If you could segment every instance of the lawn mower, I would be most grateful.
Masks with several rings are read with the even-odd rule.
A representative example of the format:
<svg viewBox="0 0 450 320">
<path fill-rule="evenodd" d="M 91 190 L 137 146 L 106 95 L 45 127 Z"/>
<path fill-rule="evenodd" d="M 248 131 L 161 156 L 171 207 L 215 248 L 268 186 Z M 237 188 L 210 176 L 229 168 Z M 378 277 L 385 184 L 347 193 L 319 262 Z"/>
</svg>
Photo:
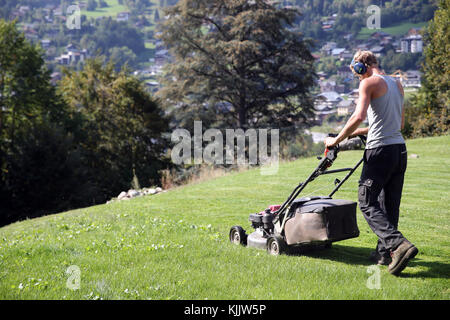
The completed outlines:
<svg viewBox="0 0 450 320">
<path fill-rule="evenodd" d="M 263 249 L 273 255 L 289 253 L 296 249 L 329 248 L 333 242 L 359 237 L 359 230 L 357 226 L 356 214 L 357 202 L 339 199 L 332 199 L 332 197 L 362 163 L 364 158 L 360 159 L 354 167 L 328 170 L 336 159 L 339 152 L 339 145 L 332 148 L 326 148 L 323 157 L 317 157 L 320 161 L 317 167 L 304 182 L 300 182 L 295 188 L 284 203 L 280 205 L 272 205 L 263 211 L 250 214 L 249 218 L 252 228 L 256 230 L 248 235 L 241 226 L 234 226 L 230 229 L 229 237 L 230 243 Z M 328 196 L 312 196 L 298 197 L 307 185 L 321 175 L 337 173 L 348 171 L 347 175 L 342 180 L 334 179 L 335 187 Z M 364 146 L 366 140 L 365 136 L 359 136 Z"/>
</svg>

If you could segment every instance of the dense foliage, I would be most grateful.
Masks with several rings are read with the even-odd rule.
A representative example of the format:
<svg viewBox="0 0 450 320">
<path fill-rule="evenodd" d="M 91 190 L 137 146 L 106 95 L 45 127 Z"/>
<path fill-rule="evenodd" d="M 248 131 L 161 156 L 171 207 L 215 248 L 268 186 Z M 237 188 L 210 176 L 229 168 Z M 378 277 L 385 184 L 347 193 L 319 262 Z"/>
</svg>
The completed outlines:
<svg viewBox="0 0 450 320">
<path fill-rule="evenodd" d="M 0 225 L 21 219 L 99 203 L 117 195 L 120 191 L 130 189 L 132 180 L 146 186 L 159 183 L 159 170 L 164 168 L 164 141 L 161 137 L 167 126 L 158 106 L 140 82 L 125 70 L 116 72 L 112 63 L 107 64 L 99 58 L 88 62 L 82 71 L 68 71 L 57 90 L 50 83 L 49 71 L 45 67 L 41 51 L 24 39 L 23 34 L 18 31 L 14 22 L 10 23 L 0 20 L 0 221 Z"/>
<path fill-rule="evenodd" d="M 314 59 L 310 53 L 310 42 L 304 39 L 301 33 L 289 29 L 298 13 L 295 9 L 277 8 L 263 1 L 238 1 L 228 2 L 208 0 L 195 2 L 183 0 L 166 12 L 171 17 L 162 24 L 162 38 L 170 49 L 175 60 L 165 68 L 167 76 L 162 79 L 163 86 L 159 93 L 165 103 L 181 106 L 173 109 L 177 121 L 176 126 L 184 126 L 194 118 L 203 119 L 206 114 L 214 123 L 215 127 L 245 128 L 266 125 L 277 127 L 285 127 L 306 118 L 312 107 L 312 98 L 308 92 L 314 81 L 313 64 Z"/>
<path fill-rule="evenodd" d="M 406 134 L 414 137 L 447 134 L 450 128 L 450 118 L 449 114 L 450 100 L 450 70 L 449 66 L 450 56 L 450 31 L 449 27 L 450 15 L 450 0 L 441 0 L 438 9 L 435 13 L 434 19 L 429 23 L 425 33 L 425 60 L 423 66 L 424 76 L 422 82 L 422 86 L 419 91 L 411 100 L 406 110 L 407 123 Z"/>
</svg>

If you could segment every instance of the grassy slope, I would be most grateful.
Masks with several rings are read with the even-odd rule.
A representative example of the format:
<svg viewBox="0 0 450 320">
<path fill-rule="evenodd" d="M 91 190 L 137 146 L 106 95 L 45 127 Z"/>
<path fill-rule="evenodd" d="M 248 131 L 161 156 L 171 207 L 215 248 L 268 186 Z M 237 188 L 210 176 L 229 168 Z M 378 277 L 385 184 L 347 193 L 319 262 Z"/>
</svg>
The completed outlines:
<svg viewBox="0 0 450 320">
<path fill-rule="evenodd" d="M 450 240 L 449 236 L 450 158 L 447 152 L 450 145 L 450 136 L 407 141 L 409 153 L 419 154 L 419 159 L 409 159 L 400 218 L 400 229 L 421 251 L 399 278 L 390 275 L 385 267 L 381 267 L 381 289 L 368 289 L 366 285 L 369 275 L 367 258 L 377 240 L 358 210 L 358 222 L 361 233 L 358 238 L 335 243 L 331 249 L 302 256 L 269 256 L 264 251 L 230 245 L 227 238 L 230 226 L 239 224 L 248 230 L 248 214 L 262 209 L 271 204 L 282 202 L 296 184 L 307 177 L 318 161 L 310 158 L 282 164 L 276 176 L 262 176 L 258 170 L 251 170 L 172 190 L 166 193 L 72 211 L 17 223 L 0 229 L 0 299 L 253 299 L 450 299 Z M 74 291 L 65 288 L 68 276 L 65 272 L 69 265 L 78 265 L 81 271 L 81 289 Z M 359 169 L 342 188 L 335 197 L 356 200 Z M 361 151 L 342 152 L 333 167 L 348 166 L 356 162 L 361 155 Z M 305 194 L 330 183 L 335 177 L 323 176 L 316 180 Z M 326 189 L 315 194 L 326 194 Z"/>
<path fill-rule="evenodd" d="M 394 36 L 399 36 L 404 35 L 412 28 L 422 28 L 426 26 L 427 22 L 413 23 L 406 22 L 390 27 L 383 27 L 379 30 L 369 29 L 365 27 L 361 29 L 359 33 L 356 38 L 361 40 L 365 40 L 369 38 L 371 34 L 372 34 L 377 31 L 382 31 Z"/>
<path fill-rule="evenodd" d="M 119 4 L 117 0 L 105 0 L 105 1 L 108 5 L 108 7 L 101 8 L 99 7 L 94 11 L 83 10 L 82 9 L 81 14 L 85 15 L 89 18 L 90 17 L 94 17 L 94 18 L 98 17 L 103 16 L 107 17 L 110 16 L 116 17 L 118 12 L 123 12 L 128 11 L 127 6 L 123 4 L 123 5 Z"/>
</svg>

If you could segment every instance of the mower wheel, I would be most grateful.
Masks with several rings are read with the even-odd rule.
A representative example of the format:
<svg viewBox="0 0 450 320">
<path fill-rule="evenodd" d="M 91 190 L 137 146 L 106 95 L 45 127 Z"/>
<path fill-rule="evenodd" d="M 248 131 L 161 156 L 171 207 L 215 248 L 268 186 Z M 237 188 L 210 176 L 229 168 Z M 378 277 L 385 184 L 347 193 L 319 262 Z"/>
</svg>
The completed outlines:
<svg viewBox="0 0 450 320">
<path fill-rule="evenodd" d="M 268 238 L 267 243 L 267 252 L 272 255 L 278 255 L 282 254 L 287 253 L 288 248 L 286 243 L 282 237 L 280 236 L 272 236 Z"/>
<path fill-rule="evenodd" d="M 234 226 L 230 229 L 229 236 L 230 242 L 234 244 L 239 244 L 245 246 L 247 245 L 247 235 L 244 229 L 240 226 Z"/>
</svg>

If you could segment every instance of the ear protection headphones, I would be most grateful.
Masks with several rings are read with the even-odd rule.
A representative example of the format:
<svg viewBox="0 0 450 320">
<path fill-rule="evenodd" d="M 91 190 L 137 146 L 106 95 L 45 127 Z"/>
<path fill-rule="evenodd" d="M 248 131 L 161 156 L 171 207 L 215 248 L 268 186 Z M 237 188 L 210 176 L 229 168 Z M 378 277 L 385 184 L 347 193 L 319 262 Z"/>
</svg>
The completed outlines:
<svg viewBox="0 0 450 320">
<path fill-rule="evenodd" d="M 361 62 L 357 62 L 353 59 L 351 63 L 351 65 L 353 69 L 357 74 L 362 75 L 366 73 L 367 72 L 367 68 L 365 64 Z"/>
</svg>

